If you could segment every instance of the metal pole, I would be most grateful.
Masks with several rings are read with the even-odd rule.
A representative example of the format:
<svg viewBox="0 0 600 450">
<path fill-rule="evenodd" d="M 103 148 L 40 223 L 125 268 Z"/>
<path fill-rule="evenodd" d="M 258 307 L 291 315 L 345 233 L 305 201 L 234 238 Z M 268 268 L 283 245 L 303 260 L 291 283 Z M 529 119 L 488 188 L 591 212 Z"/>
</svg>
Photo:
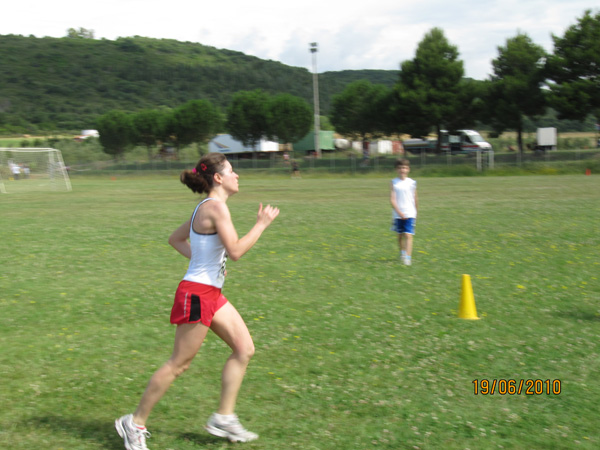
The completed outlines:
<svg viewBox="0 0 600 450">
<path fill-rule="evenodd" d="M 317 68 L 317 58 L 318 44 L 314 42 L 310 44 L 310 51 L 312 55 L 313 71 L 313 92 L 314 114 L 314 142 L 316 155 L 319 159 L 321 157 L 320 140 L 320 123 L 319 100 L 318 75 Z"/>
</svg>

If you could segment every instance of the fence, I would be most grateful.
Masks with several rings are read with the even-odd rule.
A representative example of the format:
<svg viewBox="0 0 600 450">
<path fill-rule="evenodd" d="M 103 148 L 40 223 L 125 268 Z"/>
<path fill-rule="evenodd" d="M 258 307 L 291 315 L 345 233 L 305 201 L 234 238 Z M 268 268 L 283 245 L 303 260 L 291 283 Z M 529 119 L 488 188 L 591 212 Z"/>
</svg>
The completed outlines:
<svg viewBox="0 0 600 450">
<path fill-rule="evenodd" d="M 600 149 L 538 152 L 527 151 L 522 154 L 518 152 L 487 153 L 477 152 L 456 155 L 423 153 L 414 155 L 409 153 L 404 157 L 410 160 L 413 172 L 426 174 L 431 173 L 445 173 L 455 175 L 462 175 L 482 173 L 489 171 L 499 171 L 521 169 L 546 173 L 559 173 L 569 171 L 579 171 L 590 166 L 596 173 L 600 168 Z M 364 159 L 354 152 L 340 153 L 323 153 L 322 158 L 300 155 L 292 155 L 291 159 L 296 161 L 301 174 L 361 174 L 393 172 L 394 162 L 401 155 L 377 155 Z M 192 168 L 198 160 L 160 160 L 124 162 L 107 161 L 71 166 L 70 175 L 101 174 L 141 174 L 158 172 L 178 174 L 182 170 Z M 288 176 L 292 173 L 292 164 L 280 154 L 274 153 L 248 155 L 228 155 L 229 159 L 236 171 L 242 173 L 257 173 Z"/>
</svg>

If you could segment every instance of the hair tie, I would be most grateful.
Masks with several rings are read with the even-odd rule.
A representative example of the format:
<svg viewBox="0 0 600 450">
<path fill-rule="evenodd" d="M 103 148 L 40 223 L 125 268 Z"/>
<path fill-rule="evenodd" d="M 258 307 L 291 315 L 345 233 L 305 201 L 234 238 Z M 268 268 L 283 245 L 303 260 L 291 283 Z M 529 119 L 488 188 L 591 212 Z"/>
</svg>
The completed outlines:
<svg viewBox="0 0 600 450">
<path fill-rule="evenodd" d="M 192 173 L 197 173 L 197 172 L 196 168 L 193 168 L 192 171 Z"/>
<path fill-rule="evenodd" d="M 207 170 L 207 166 L 203 163 L 199 166 L 201 166 L 202 171 L 206 171 Z"/>
</svg>

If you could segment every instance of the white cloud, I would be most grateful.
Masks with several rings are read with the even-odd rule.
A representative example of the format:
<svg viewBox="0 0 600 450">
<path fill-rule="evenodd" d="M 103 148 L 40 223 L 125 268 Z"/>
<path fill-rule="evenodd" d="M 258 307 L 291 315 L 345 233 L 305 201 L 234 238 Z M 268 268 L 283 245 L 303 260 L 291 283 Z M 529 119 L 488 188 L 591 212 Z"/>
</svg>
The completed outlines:
<svg viewBox="0 0 600 450">
<path fill-rule="evenodd" d="M 401 62 L 413 58 L 417 45 L 432 27 L 441 28 L 450 42 L 458 47 L 468 77 L 483 79 L 491 72 L 491 60 L 497 56 L 497 48 L 519 32 L 527 33 L 534 42 L 552 52 L 551 33 L 562 36 L 567 27 L 576 23 L 586 9 L 593 9 L 588 1 L 574 0 L 506 0 L 494 1 L 457 0 L 450 2 L 443 0 L 373 0 L 366 2 L 303 0 L 255 0 L 251 2 L 239 0 L 206 1 L 172 0 L 168 2 L 153 0 L 104 0 L 100 2 L 81 0 L 56 0 L 49 2 L 24 0 L 3 5 L 1 34 L 65 37 L 67 28 L 85 28 L 94 30 L 97 38 L 113 39 L 135 35 L 195 42 L 211 46 L 239 51 L 265 59 L 276 60 L 288 65 L 312 69 L 309 42 L 319 42 L 318 65 L 320 71 L 355 69 L 398 69 Z"/>
</svg>

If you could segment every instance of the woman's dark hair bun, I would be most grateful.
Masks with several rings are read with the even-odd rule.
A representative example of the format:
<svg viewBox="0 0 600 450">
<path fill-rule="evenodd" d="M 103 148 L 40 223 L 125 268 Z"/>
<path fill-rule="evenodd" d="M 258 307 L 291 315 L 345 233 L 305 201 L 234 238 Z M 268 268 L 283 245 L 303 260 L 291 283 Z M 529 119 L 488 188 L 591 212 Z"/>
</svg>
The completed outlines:
<svg viewBox="0 0 600 450">
<path fill-rule="evenodd" d="M 208 193 L 213 186 L 214 174 L 221 172 L 224 169 L 227 158 L 223 155 L 219 153 L 209 153 L 201 158 L 194 169 L 188 170 L 184 170 L 180 175 L 180 181 L 194 192 L 201 194 L 205 192 Z"/>
</svg>

